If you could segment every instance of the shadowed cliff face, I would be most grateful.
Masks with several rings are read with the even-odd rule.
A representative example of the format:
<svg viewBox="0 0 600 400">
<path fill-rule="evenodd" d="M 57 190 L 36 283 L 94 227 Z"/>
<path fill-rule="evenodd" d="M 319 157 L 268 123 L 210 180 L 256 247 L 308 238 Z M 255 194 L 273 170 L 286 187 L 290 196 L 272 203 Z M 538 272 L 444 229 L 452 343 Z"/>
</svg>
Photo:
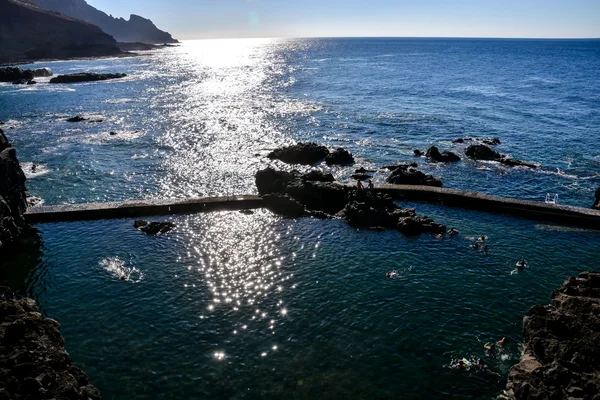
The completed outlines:
<svg viewBox="0 0 600 400">
<path fill-rule="evenodd" d="M 0 128 L 0 255 L 4 255 L 13 244 L 19 239 L 26 224 L 22 215 L 25 211 L 27 206 L 27 193 L 25 187 L 25 176 L 20 167 L 19 162 L 16 156 L 16 150 L 12 148 L 2 130 Z"/>
<path fill-rule="evenodd" d="M 81 57 L 108 56 L 122 53 L 115 40 L 96 26 L 41 9 L 31 5 L 31 0 L 24 1 L 18 0 L 0 0 L 0 63 L 32 59 L 63 59 Z"/>
<path fill-rule="evenodd" d="M 129 21 L 122 18 L 114 18 L 99 10 L 87 4 L 85 0 L 29 0 L 35 2 L 35 4 L 41 8 L 61 13 L 70 17 L 83 20 L 98 26 L 105 32 L 113 36 L 118 42 L 138 42 L 154 44 L 159 43 L 178 43 L 169 33 L 160 30 L 149 20 L 136 15 L 131 15 Z"/>
</svg>

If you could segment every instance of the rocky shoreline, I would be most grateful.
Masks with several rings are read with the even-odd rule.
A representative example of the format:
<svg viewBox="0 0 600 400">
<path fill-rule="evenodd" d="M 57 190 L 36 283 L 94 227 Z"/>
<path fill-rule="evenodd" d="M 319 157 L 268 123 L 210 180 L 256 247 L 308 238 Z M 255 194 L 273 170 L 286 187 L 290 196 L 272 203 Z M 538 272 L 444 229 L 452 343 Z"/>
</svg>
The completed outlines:
<svg viewBox="0 0 600 400">
<path fill-rule="evenodd" d="M 600 400 L 600 272 L 583 272 L 577 277 L 571 277 L 552 293 L 552 303 L 548 305 L 537 305 L 530 309 L 523 320 L 524 352 L 519 363 L 512 368 L 509 374 L 506 395 L 509 399 L 524 400 L 552 399 L 561 400 Z"/>
</svg>

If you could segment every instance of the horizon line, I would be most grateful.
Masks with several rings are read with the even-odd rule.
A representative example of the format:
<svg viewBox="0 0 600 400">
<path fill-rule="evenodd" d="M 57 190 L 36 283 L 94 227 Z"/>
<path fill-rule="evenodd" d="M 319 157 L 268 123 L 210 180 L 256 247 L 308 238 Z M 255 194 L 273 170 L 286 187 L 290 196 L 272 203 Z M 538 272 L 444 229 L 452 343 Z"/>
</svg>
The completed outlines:
<svg viewBox="0 0 600 400">
<path fill-rule="evenodd" d="M 189 40 L 209 40 L 232 39 L 370 39 L 451 39 L 466 40 L 464 39 L 479 40 L 564 40 L 588 40 L 586 41 L 600 40 L 600 37 L 522 37 L 478 36 L 300 36 L 296 37 L 292 36 L 264 36 L 226 37 L 209 37 L 202 37 L 183 39 L 178 39 L 182 41 Z"/>
</svg>

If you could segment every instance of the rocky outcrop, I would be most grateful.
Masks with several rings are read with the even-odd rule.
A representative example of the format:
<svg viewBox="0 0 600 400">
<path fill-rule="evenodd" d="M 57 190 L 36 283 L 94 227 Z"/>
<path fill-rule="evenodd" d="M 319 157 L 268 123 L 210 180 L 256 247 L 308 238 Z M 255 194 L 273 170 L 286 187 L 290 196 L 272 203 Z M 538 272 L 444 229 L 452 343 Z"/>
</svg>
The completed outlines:
<svg viewBox="0 0 600 400">
<path fill-rule="evenodd" d="M 21 82 L 25 83 L 32 82 L 34 77 L 47 77 L 52 76 L 52 72 L 48 68 L 34 69 L 36 70 L 27 69 L 23 69 L 16 67 L 8 67 L 4 68 L 0 68 L 0 82 Z"/>
<path fill-rule="evenodd" d="M 72 122 L 72 123 L 85 121 L 87 119 L 81 116 L 73 116 L 75 117 L 71 117 L 66 120 L 68 122 Z"/>
<path fill-rule="evenodd" d="M 487 146 L 482 144 L 476 144 L 468 146 L 465 151 L 465 155 L 470 158 L 475 160 L 496 161 L 500 163 L 511 167 L 518 166 L 522 166 L 532 168 L 538 168 L 538 165 L 520 160 L 512 159 L 493 150 Z"/>
<path fill-rule="evenodd" d="M 56 84 L 61 83 L 71 83 L 88 82 L 109 80 L 114 79 L 118 79 L 126 77 L 127 75 L 123 73 L 109 74 L 111 73 L 89 73 L 80 73 L 60 75 L 51 79 L 50 83 Z"/>
<path fill-rule="evenodd" d="M 456 162 L 462 159 L 456 154 L 452 152 L 448 151 L 440 152 L 436 146 L 431 146 L 426 153 L 426 157 L 433 161 L 438 162 Z"/>
<path fill-rule="evenodd" d="M 115 40 L 96 26 L 86 22 L 38 8 L 33 4 L 33 0 L 1 0 L 0 5 L 0 63 L 38 59 L 65 59 L 79 57 L 90 57 L 118 55 L 122 53 Z"/>
<path fill-rule="evenodd" d="M 327 165 L 354 165 L 354 158 L 352 154 L 347 150 L 342 148 L 338 148 L 332 152 L 325 157 L 325 161 Z"/>
<path fill-rule="evenodd" d="M 572 400 L 576 399 L 591 400 L 600 400 L 600 272 L 583 272 L 576 278 L 570 278 L 558 289 L 553 292 L 551 305 L 538 305 L 529 310 L 523 321 L 523 330 L 525 350 L 520 362 L 510 370 L 506 392 L 510 398 L 520 400 Z"/>
<path fill-rule="evenodd" d="M 25 298 L 18 298 L 9 288 L 0 286 L 0 399 L 67 399 L 100 400 L 99 391 L 90 384 L 85 373 L 73 365 L 71 358 L 64 348 L 64 341 L 60 332 L 60 326 L 56 321 L 42 316 L 33 300 Z"/>
<path fill-rule="evenodd" d="M 484 143 L 482 144 L 491 145 L 496 145 L 501 144 L 501 143 L 500 139 L 496 138 L 459 138 L 452 141 L 456 144 L 461 144 L 467 142 L 474 141 L 478 141 Z"/>
<path fill-rule="evenodd" d="M 161 43 L 178 43 L 168 32 L 161 31 L 155 26 L 151 20 L 132 14 L 129 20 L 121 18 L 114 18 L 88 4 L 83 0 L 28 0 L 35 3 L 38 7 L 63 14 L 63 15 L 85 21 L 98 26 L 103 31 L 110 35 L 120 42 L 138 42 L 154 44 Z"/>
<path fill-rule="evenodd" d="M 425 174 L 417 169 L 417 163 L 412 163 L 410 164 L 402 164 L 394 166 L 388 166 L 387 169 L 391 169 L 392 171 L 391 175 L 386 180 L 387 183 L 402 185 L 419 185 L 441 187 L 443 182 L 431 175 Z"/>
<path fill-rule="evenodd" d="M 329 181 L 327 175 L 311 172 L 302 175 L 297 171 L 288 172 L 284 171 L 277 171 L 272 168 L 267 168 L 257 172 L 255 177 L 258 190 L 265 201 L 267 208 L 278 214 L 290 217 L 300 217 L 306 215 L 311 215 L 321 218 L 330 218 L 335 216 L 346 220 L 351 226 L 370 229 L 396 229 L 408 235 L 414 235 L 425 232 L 433 232 L 440 233 L 445 231 L 445 226 L 437 224 L 427 217 L 420 217 L 416 215 L 414 210 L 400 208 L 389 196 L 369 190 L 360 190 Z"/>
<path fill-rule="evenodd" d="M 289 164 L 296 164 L 311 165 L 323 161 L 329 154 L 327 147 L 313 143 L 299 143 L 294 145 L 283 147 L 275 150 L 268 154 L 268 158 L 273 159 L 277 159 Z"/>
<path fill-rule="evenodd" d="M 163 234 L 172 230 L 177 226 L 171 222 L 151 222 L 143 220 L 137 220 L 132 224 L 135 228 L 149 235 L 154 235 Z"/>
<path fill-rule="evenodd" d="M 11 146 L 2 130 L 0 128 L 0 254 L 2 254 L 7 248 L 18 240 L 26 226 L 23 215 L 27 207 L 27 194 L 25 186 L 25 182 L 26 178 L 21 168 L 17 158 L 15 149 Z"/>
<path fill-rule="evenodd" d="M 600 188 L 598 188 L 595 193 L 595 202 L 592 208 L 600 209 Z"/>
</svg>

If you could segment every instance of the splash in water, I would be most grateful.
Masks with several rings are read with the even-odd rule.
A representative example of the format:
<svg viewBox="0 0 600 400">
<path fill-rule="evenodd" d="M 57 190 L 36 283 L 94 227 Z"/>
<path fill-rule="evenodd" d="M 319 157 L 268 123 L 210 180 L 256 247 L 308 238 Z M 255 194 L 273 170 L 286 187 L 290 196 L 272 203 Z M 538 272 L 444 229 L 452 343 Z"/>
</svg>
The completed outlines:
<svg viewBox="0 0 600 400">
<path fill-rule="evenodd" d="M 124 261 L 123 261 L 117 257 L 112 257 L 101 260 L 99 263 L 101 267 L 116 277 L 120 280 L 129 281 L 136 283 L 140 281 L 144 278 L 144 274 L 138 269 L 134 267 L 126 267 Z"/>
</svg>

